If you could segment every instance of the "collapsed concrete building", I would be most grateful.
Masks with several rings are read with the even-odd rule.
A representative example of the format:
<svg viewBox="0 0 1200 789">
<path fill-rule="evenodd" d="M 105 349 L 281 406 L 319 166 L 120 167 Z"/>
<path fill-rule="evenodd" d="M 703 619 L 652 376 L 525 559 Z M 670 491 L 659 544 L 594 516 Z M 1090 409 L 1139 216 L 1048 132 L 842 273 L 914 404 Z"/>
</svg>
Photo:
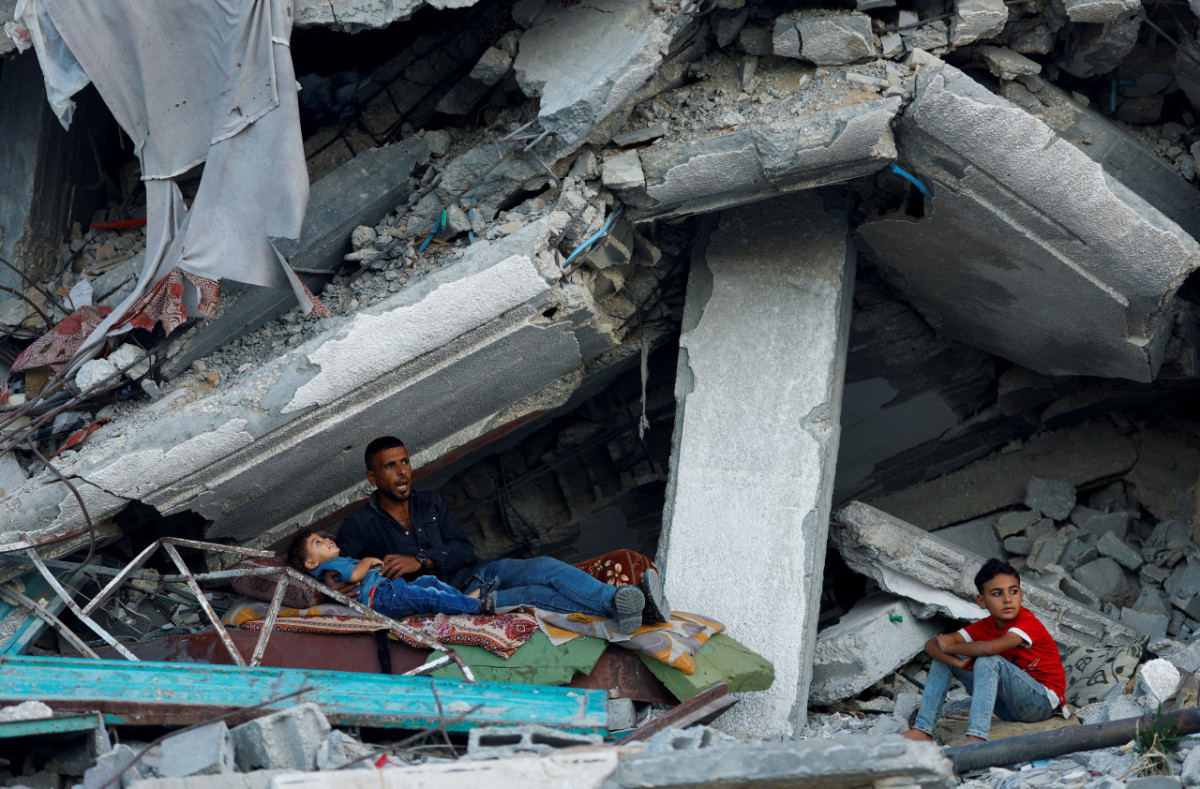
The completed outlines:
<svg viewBox="0 0 1200 789">
<path fill-rule="evenodd" d="M 819 626 L 833 622 L 866 587 L 827 570 L 842 558 L 827 550 L 831 512 L 855 498 L 926 530 L 958 529 L 1095 615 L 1100 634 L 1145 632 L 1188 640 L 1200 625 L 1190 585 L 1168 581 L 1193 544 L 1200 442 L 1189 400 L 1198 380 L 1194 273 L 1200 261 L 1196 155 L 1197 20 L 1187 10 L 1130 3 L 860 2 L 854 11 L 819 3 L 627 1 L 387 4 L 296 2 L 293 44 L 312 194 L 300 240 L 280 243 L 292 266 L 335 315 L 301 318 L 289 293 L 227 283 L 214 314 L 90 369 L 104 396 L 17 412 L 37 394 L 15 376 L 0 456 L 0 550 L 64 556 L 95 539 L 112 545 L 147 526 L 258 549 L 275 546 L 302 527 L 331 525 L 367 495 L 360 450 L 378 433 L 403 435 L 427 484 L 441 488 L 485 553 L 552 551 L 576 558 L 631 542 L 659 559 L 675 606 L 714 617 L 776 667 L 772 690 L 746 695 L 719 725 L 756 738 L 791 736 L 806 725 Z M 53 302 L 87 279 L 99 304 L 120 302 L 142 264 L 141 231 L 82 227 L 129 219 L 139 206 L 136 164 L 97 94 L 82 93 L 69 131 L 50 113 L 32 53 L 0 60 L 0 254 L 17 268 L 0 270 L 6 361 L 65 315 Z M 1062 516 L 1001 520 L 1023 511 L 1031 477 L 1070 483 L 1072 501 Z M 27 450 L 30 439 L 49 456 L 73 430 L 93 426 L 85 442 L 44 465 Z M 1136 551 L 1175 552 L 1167 565 L 1127 557 L 1112 540 Z M 1122 521 L 1089 531 L 1100 514 Z"/>
</svg>

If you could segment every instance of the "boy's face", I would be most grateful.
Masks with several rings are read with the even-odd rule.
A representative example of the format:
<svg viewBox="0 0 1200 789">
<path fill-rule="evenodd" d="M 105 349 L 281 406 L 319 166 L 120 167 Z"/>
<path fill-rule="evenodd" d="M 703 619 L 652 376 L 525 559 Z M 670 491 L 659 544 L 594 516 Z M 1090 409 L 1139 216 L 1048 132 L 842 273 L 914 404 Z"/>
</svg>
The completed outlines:
<svg viewBox="0 0 1200 789">
<path fill-rule="evenodd" d="M 985 608 L 997 623 L 1001 624 L 1013 621 L 1017 616 L 1021 609 L 1023 597 L 1019 579 L 1012 575 L 1002 573 L 995 576 L 984 584 L 983 592 L 977 596 L 977 602 L 981 608 Z"/>
<path fill-rule="evenodd" d="M 333 540 L 318 534 L 312 534 L 305 541 L 306 556 L 305 567 L 310 571 L 317 568 L 321 564 L 340 555 L 340 549 Z"/>
</svg>

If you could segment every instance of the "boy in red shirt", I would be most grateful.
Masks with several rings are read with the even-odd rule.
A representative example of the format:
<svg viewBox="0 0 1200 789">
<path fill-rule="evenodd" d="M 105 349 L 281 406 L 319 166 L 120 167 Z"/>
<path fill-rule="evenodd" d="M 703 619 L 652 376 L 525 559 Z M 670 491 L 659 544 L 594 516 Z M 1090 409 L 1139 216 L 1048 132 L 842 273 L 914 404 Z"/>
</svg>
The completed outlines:
<svg viewBox="0 0 1200 789">
<path fill-rule="evenodd" d="M 994 558 L 987 561 L 973 579 L 978 590 L 977 603 L 991 615 L 955 632 L 937 636 L 927 642 L 925 650 L 933 659 L 918 714 L 912 728 L 901 735 L 909 739 L 930 741 L 953 675 L 963 683 L 971 697 L 966 743 L 987 741 L 993 712 L 1005 721 L 1035 722 L 1050 718 L 1064 703 L 1065 677 L 1058 649 L 1045 627 L 1032 613 L 1022 607 L 1022 592 L 1017 571 L 1006 562 Z"/>
</svg>

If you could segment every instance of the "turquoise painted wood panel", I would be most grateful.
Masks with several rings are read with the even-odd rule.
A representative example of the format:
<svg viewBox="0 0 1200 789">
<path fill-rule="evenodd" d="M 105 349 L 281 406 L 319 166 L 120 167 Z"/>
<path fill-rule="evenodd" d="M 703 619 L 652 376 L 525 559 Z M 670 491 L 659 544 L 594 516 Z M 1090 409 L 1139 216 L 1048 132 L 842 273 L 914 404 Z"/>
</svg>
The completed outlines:
<svg viewBox="0 0 1200 789">
<path fill-rule="evenodd" d="M 0 655 L 0 702 L 13 703 L 36 698 L 58 709 L 99 710 L 113 723 L 158 722 L 193 723 L 227 710 L 257 705 L 309 687 L 304 694 L 272 706 L 279 709 L 310 701 L 319 704 L 332 724 L 417 729 L 436 726 L 440 708 L 447 719 L 482 704 L 480 709 L 446 728 L 461 732 L 478 726 L 537 724 L 580 733 L 607 733 L 607 703 L 605 691 L 541 686 L 343 672 L 188 664 Z"/>
<path fill-rule="evenodd" d="M 99 720 L 95 713 L 85 715 L 71 715 L 37 720 L 19 721 L 13 721 L 0 723 L 0 739 L 7 739 L 51 733 L 86 731 L 98 728 Z"/>
</svg>

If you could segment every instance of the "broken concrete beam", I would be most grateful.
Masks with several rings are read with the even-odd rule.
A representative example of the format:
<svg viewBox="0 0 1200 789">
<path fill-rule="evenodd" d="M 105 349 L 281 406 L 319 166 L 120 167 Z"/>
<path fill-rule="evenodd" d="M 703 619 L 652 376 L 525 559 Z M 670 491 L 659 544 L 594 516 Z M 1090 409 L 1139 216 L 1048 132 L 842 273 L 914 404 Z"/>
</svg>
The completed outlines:
<svg viewBox="0 0 1200 789">
<path fill-rule="evenodd" d="M 930 481 L 917 483 L 897 492 L 869 499 L 868 503 L 923 528 L 933 530 L 1021 504 L 1025 500 L 1028 479 L 1033 476 L 1055 476 L 1078 486 L 1121 475 L 1137 462 L 1138 454 L 1132 440 L 1106 420 L 1102 420 L 1039 436 L 1017 450 L 989 457 Z"/>
<path fill-rule="evenodd" d="M 641 161 L 650 205 L 632 212 L 641 221 L 688 215 L 754 202 L 770 196 L 846 180 L 878 171 L 896 156 L 890 125 L 901 104 L 896 97 L 869 101 L 776 122 L 743 128 L 725 134 L 641 150 Z"/>
<path fill-rule="evenodd" d="M 883 589 L 891 591 L 890 573 L 899 573 L 963 599 L 973 601 L 978 593 L 972 579 L 986 558 L 946 542 L 886 513 L 860 502 L 853 502 L 836 513 L 831 528 L 831 542 L 852 569 L 878 582 Z M 1025 604 L 1040 618 L 1056 641 L 1065 645 L 1097 646 L 1132 641 L 1136 634 L 1121 623 L 1041 585 L 1026 581 L 1023 585 Z"/>
<path fill-rule="evenodd" d="M 1008 8 L 1004 0 L 955 0 L 955 10 L 949 26 L 949 43 L 954 46 L 962 46 L 982 38 L 988 38 L 1000 34 L 1009 18 Z"/>
<path fill-rule="evenodd" d="M 405 199 L 410 190 L 409 176 L 415 166 L 428 160 L 429 150 L 424 140 L 414 137 L 399 143 L 365 151 L 311 186 L 308 206 L 299 240 L 281 239 L 275 245 L 298 271 L 299 276 L 317 294 L 343 264 L 343 257 L 350 249 L 351 232 L 359 225 L 373 225 Z M 231 282 L 223 285 L 217 314 L 176 341 L 162 369 L 169 378 L 186 369 L 197 359 L 207 355 L 232 340 L 256 330 L 295 307 L 295 297 L 288 291 L 239 285 Z"/>
<path fill-rule="evenodd" d="M 993 75 L 1003 80 L 1013 80 L 1020 76 L 1041 74 L 1042 65 L 1008 48 L 993 46 L 979 46 L 974 49 L 977 56 L 981 58 L 988 69 Z"/>
<path fill-rule="evenodd" d="M 800 59 L 820 65 L 840 65 L 873 60 L 877 55 L 869 16 L 859 12 L 845 12 L 807 11 L 784 14 L 776 19 L 773 36 L 773 50 L 776 55 Z"/>
<path fill-rule="evenodd" d="M 501 432 L 566 404 L 584 383 L 609 375 L 636 352 L 637 345 L 620 341 L 619 319 L 603 311 L 583 286 L 565 280 L 547 247 L 567 219 L 553 214 L 494 242 L 482 241 L 452 253 L 442 267 L 350 317 L 330 319 L 316 336 L 243 374 L 232 375 L 213 391 L 182 386 L 152 405 L 96 431 L 82 450 L 54 461 L 75 483 L 93 519 L 110 517 L 135 498 L 165 514 L 190 510 L 213 522 L 208 535 L 256 541 L 265 546 L 364 496 L 360 448 L 382 432 L 404 435 L 418 468 L 493 432 Z M 73 494 L 46 471 L 0 502 L 0 544 L 76 530 L 86 542 L 86 525 Z"/>
<path fill-rule="evenodd" d="M 705 248 L 697 245 L 689 280 L 676 385 L 678 407 L 660 553 L 669 598 L 683 610 L 702 610 L 726 624 L 730 633 L 774 664 L 776 679 L 772 689 L 746 698 L 718 721 L 720 727 L 755 736 L 785 735 L 804 726 L 829 511 L 839 434 L 839 419 L 854 269 L 854 248 L 848 244 L 846 220 L 826 213 L 816 195 L 797 195 L 723 213 Z M 711 517 L 716 509 L 741 513 L 736 525 Z M 765 454 L 779 460 L 765 468 L 756 460 Z M 719 470 L 711 463 L 714 452 L 725 458 Z M 709 580 L 697 585 L 697 572 Z"/>
<path fill-rule="evenodd" d="M 922 650 L 927 640 L 945 631 L 945 627 L 935 619 L 919 620 L 905 598 L 880 593 L 862 599 L 834 625 L 818 633 L 813 659 L 813 671 L 809 694 L 810 704 L 826 704 L 856 695 L 910 660 Z"/>
<path fill-rule="evenodd" d="M 628 98 L 653 74 L 665 55 L 670 36 L 666 33 L 669 16 L 655 13 L 649 0 L 599 0 L 585 4 L 561 5 L 549 2 L 520 40 L 514 67 L 517 83 L 528 96 L 540 98 L 539 119 L 543 128 L 557 135 L 561 143 L 571 146 L 578 142 Z"/>
<path fill-rule="evenodd" d="M 316 755 L 319 746 L 332 729 L 318 705 L 310 702 L 252 720 L 236 727 L 230 732 L 236 751 L 237 768 L 243 772 L 260 769 L 286 769 L 307 771 L 315 769 Z"/>
<path fill-rule="evenodd" d="M 916 97 L 900 121 L 898 143 L 902 159 L 933 191 L 934 212 L 927 217 L 889 216 L 863 223 L 858 231 L 892 281 L 936 327 L 948 335 L 1047 374 L 1082 374 L 1152 381 L 1161 363 L 1173 315 L 1169 305 L 1178 286 L 1200 262 L 1200 249 L 1190 235 L 1127 187 L 1106 177 L 1104 170 L 1032 114 L 995 95 L 954 67 L 935 61 L 918 76 Z"/>
</svg>

